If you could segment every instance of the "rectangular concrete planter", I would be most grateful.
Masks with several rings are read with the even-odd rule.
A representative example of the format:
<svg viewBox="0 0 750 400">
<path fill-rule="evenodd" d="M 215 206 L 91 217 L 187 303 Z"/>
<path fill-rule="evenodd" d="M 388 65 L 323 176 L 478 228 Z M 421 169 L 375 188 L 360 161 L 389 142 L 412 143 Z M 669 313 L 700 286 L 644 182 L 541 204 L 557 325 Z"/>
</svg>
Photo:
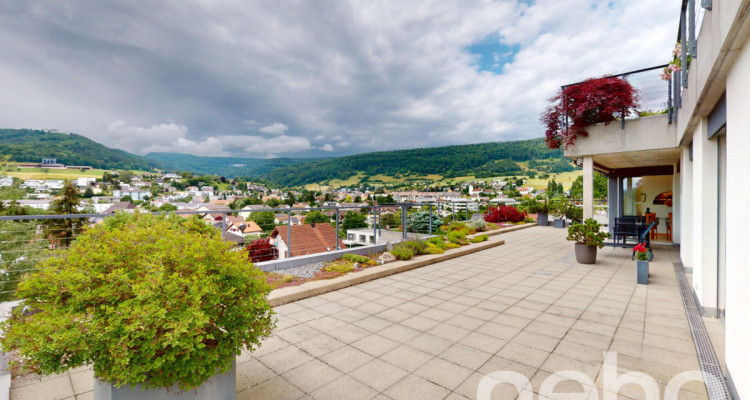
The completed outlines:
<svg viewBox="0 0 750 400">
<path fill-rule="evenodd" d="M 556 228 L 565 228 L 566 226 L 566 220 L 562 219 L 555 219 L 553 222 L 553 226 Z"/>
<path fill-rule="evenodd" d="M 649 261 L 642 261 L 638 260 L 637 263 L 637 283 L 640 284 L 648 285 L 649 267 Z"/>
<path fill-rule="evenodd" d="M 232 368 L 223 374 L 216 374 L 210 378 L 200 386 L 190 391 L 180 391 L 176 384 L 168 389 L 150 389 L 144 390 L 141 385 L 129 386 L 127 385 L 117 388 L 108 383 L 102 383 L 95 379 L 94 386 L 94 400 L 236 400 L 236 361 L 232 360 Z"/>
<path fill-rule="evenodd" d="M 548 214 L 544 213 L 538 213 L 537 216 L 537 222 L 539 226 L 548 226 L 549 223 L 548 218 Z"/>
</svg>

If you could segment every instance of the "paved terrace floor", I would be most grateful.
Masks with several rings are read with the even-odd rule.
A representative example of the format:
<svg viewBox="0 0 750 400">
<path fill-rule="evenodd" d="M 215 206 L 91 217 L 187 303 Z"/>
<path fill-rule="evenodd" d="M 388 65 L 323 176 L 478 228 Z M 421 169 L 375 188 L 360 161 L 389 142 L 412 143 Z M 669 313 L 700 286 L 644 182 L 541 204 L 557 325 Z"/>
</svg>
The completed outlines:
<svg viewBox="0 0 750 400">
<path fill-rule="evenodd" d="M 649 373 L 660 383 L 662 396 L 665 384 L 677 373 L 699 367 L 672 265 L 678 253 L 670 247 L 656 248 L 649 286 L 636 285 L 635 262 L 630 259 L 630 250 L 606 248 L 599 251 L 598 264 L 590 266 L 576 264 L 572 244 L 565 241 L 566 230 L 536 227 L 503 235 L 506 245 L 278 307 L 278 328 L 258 352 L 240 355 L 237 367 L 237 399 L 476 399 L 478 381 L 488 373 L 500 370 L 518 371 L 532 382 L 525 390 L 538 393 L 542 381 L 559 370 L 578 370 L 592 379 L 601 399 L 603 351 L 617 351 L 620 372 L 633 370 Z M 14 381 L 10 399 L 92 399 L 92 372 L 83 368 L 64 375 L 35 380 Z M 680 394 L 684 399 L 708 398 L 702 383 L 692 382 Z M 492 393 L 492 399 L 514 399 L 517 393 L 500 384 Z M 643 392 L 629 384 L 620 389 L 620 398 L 644 398 Z M 560 392 L 582 391 L 582 386 L 569 381 L 556 386 Z"/>
</svg>

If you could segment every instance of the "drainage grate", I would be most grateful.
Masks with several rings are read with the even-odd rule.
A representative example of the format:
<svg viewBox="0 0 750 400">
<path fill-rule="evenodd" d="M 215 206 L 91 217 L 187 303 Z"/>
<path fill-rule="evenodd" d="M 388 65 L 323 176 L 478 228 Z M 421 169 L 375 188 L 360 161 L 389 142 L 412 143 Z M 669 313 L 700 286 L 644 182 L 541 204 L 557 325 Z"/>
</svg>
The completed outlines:
<svg viewBox="0 0 750 400">
<path fill-rule="evenodd" d="M 691 288 L 684 273 L 683 268 L 681 263 L 675 261 L 674 267 L 681 293 L 692 335 L 697 353 L 699 362 L 703 375 L 708 395 L 710 400 L 730 400 L 732 399 L 719 361 L 715 353 L 708 333 L 705 328 L 705 326 Z"/>
</svg>

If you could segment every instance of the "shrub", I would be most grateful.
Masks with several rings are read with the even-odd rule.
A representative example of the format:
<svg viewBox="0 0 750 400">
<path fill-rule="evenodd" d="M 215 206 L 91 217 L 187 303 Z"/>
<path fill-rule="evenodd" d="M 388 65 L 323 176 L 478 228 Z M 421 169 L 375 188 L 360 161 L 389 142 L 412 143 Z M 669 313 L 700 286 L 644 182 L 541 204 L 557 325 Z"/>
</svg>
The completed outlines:
<svg viewBox="0 0 750 400">
<path fill-rule="evenodd" d="M 446 244 L 444 240 L 440 237 L 433 237 L 428 240 L 428 242 L 431 244 L 439 248 L 444 249 Z"/>
<path fill-rule="evenodd" d="M 470 222 L 467 224 L 468 228 L 473 230 L 476 232 L 483 232 L 487 229 L 488 225 L 486 221 L 484 220 L 474 220 Z"/>
<path fill-rule="evenodd" d="M 284 274 L 282 278 L 282 282 L 287 283 L 289 283 L 295 280 L 295 276 L 290 274 Z"/>
<path fill-rule="evenodd" d="M 406 246 L 401 243 L 399 243 L 392 248 L 391 253 L 396 259 L 403 260 L 408 260 L 414 257 L 414 252 L 410 247 Z"/>
<path fill-rule="evenodd" d="M 435 213 L 431 213 L 428 211 L 418 211 L 408 215 L 407 222 L 407 228 L 409 232 L 428 233 L 430 229 L 430 217 L 432 217 L 432 230 L 436 231 L 439 226 L 443 224 L 443 220 Z"/>
<path fill-rule="evenodd" d="M 483 242 L 488 240 L 488 235 L 480 235 L 475 237 L 470 240 L 473 243 L 478 243 Z"/>
<path fill-rule="evenodd" d="M 600 248 L 604 248 L 604 239 L 611 237 L 611 233 L 601 232 L 600 229 L 600 223 L 591 218 L 585 220 L 583 224 L 575 223 L 568 228 L 568 233 L 567 240 L 582 244 L 589 246 L 596 246 Z"/>
<path fill-rule="evenodd" d="M 446 235 L 446 239 L 451 243 L 459 244 L 463 243 L 466 237 L 466 232 L 462 231 L 463 230 L 459 230 L 457 231 L 449 231 Z"/>
<path fill-rule="evenodd" d="M 443 249 L 431 243 L 425 247 L 424 254 L 440 254 L 445 253 Z"/>
<path fill-rule="evenodd" d="M 335 261 L 330 263 L 323 268 L 325 271 L 332 272 L 345 273 L 353 271 L 355 268 L 352 262 L 345 261 L 341 261 L 337 262 Z"/>
<path fill-rule="evenodd" d="M 411 249 L 415 256 L 416 255 L 423 254 L 425 248 L 427 244 L 425 241 L 417 240 L 410 240 L 402 242 L 400 244 L 405 246 Z"/>
<path fill-rule="evenodd" d="M 263 239 L 258 239 L 254 240 L 246 247 L 250 260 L 254 263 L 265 261 L 274 260 L 278 258 L 278 250 L 275 246 L 270 243 L 270 238 L 265 238 Z"/>
<path fill-rule="evenodd" d="M 453 243 L 449 242 L 450 243 L 445 243 L 445 249 L 452 249 L 461 247 L 461 245 L 457 243 Z"/>
<path fill-rule="evenodd" d="M 506 206 L 500 205 L 490 209 L 488 213 L 484 216 L 486 221 L 495 223 L 508 222 L 514 223 L 522 221 L 526 218 L 526 213 L 519 210 L 512 206 Z"/>
<path fill-rule="evenodd" d="M 68 249 L 57 251 L 53 257 L 40 263 L 38 271 L 26 276 L 19 286 L 18 293 L 34 314 L 15 313 L 2 325 L 5 335 L 0 340 L 4 352 L 17 352 L 19 356 L 13 363 L 42 374 L 53 374 L 87 364 L 92 365 L 97 378 L 117 386 L 142 383 L 145 387 L 162 388 L 177 384 L 184 390 L 198 386 L 218 371 L 225 372 L 231 368 L 233 358 L 245 347 L 251 350 L 258 347 L 262 338 L 269 336 L 275 324 L 267 298 L 270 289 L 262 272 L 248 264 L 246 252 L 234 250 L 214 228 L 197 220 L 162 216 L 121 214 L 109 218 L 78 236 Z"/>
<path fill-rule="evenodd" d="M 346 254 L 342 256 L 343 261 L 344 260 L 349 261 L 353 263 L 356 262 L 362 264 L 367 264 L 371 262 L 372 260 L 368 257 L 360 255 L 354 254 Z"/>
</svg>

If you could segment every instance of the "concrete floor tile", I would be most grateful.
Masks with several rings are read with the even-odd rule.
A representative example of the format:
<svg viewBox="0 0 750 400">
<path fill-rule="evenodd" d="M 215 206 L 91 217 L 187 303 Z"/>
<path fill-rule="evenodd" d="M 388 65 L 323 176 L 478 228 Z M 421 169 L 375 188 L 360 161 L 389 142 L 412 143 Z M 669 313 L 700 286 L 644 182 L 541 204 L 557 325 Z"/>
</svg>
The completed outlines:
<svg viewBox="0 0 750 400">
<path fill-rule="evenodd" d="M 442 399 L 448 395 L 450 391 L 444 388 L 426 380 L 413 375 L 409 375 L 404 379 L 386 390 L 385 394 L 394 400 L 427 400 Z"/>
<path fill-rule="evenodd" d="M 236 386 L 238 392 L 248 389 L 254 386 L 271 379 L 277 376 L 277 373 L 265 366 L 260 361 L 255 360 L 242 364 L 238 364 L 236 367 Z"/>
<path fill-rule="evenodd" d="M 469 369 L 439 358 L 433 358 L 414 372 L 414 374 L 429 381 L 445 388 L 449 390 L 453 390 L 474 372 Z"/>
<path fill-rule="evenodd" d="M 327 400 L 331 399 L 344 400 L 366 400 L 371 399 L 378 395 L 376 391 L 364 384 L 348 376 L 343 376 L 333 381 L 310 393 L 310 397 L 317 400 Z"/>
<path fill-rule="evenodd" d="M 305 394 L 280 376 L 274 378 L 258 385 L 252 388 L 237 393 L 237 400 L 297 400 Z"/>
<path fill-rule="evenodd" d="M 342 372 L 347 373 L 373 360 L 373 357 L 355 348 L 349 346 L 345 346 L 332 352 L 320 357 L 322 361 Z"/>
<path fill-rule="evenodd" d="M 376 334 L 373 334 L 350 344 L 352 346 L 374 357 L 378 357 L 400 345 L 399 343 Z"/>
<path fill-rule="evenodd" d="M 282 375 L 286 380 L 304 392 L 309 393 L 318 388 L 342 376 L 341 372 L 316 359 L 286 372 Z"/>
<path fill-rule="evenodd" d="M 359 381 L 380 392 L 382 392 L 409 374 L 409 372 L 378 359 L 375 359 L 351 372 L 349 375 Z"/>
<path fill-rule="evenodd" d="M 296 347 L 291 346 L 263 356 L 258 359 L 264 365 L 268 367 L 277 373 L 280 374 L 305 363 L 310 361 L 314 358 Z"/>
<path fill-rule="evenodd" d="M 424 333 L 406 342 L 407 345 L 416 349 L 435 356 L 441 353 L 453 345 L 453 342 L 428 334 Z"/>
<path fill-rule="evenodd" d="M 319 357 L 329 353 L 345 345 L 345 343 L 325 334 L 322 334 L 303 341 L 297 344 L 298 348 L 315 357 Z"/>
<path fill-rule="evenodd" d="M 408 371 L 414 371 L 434 357 L 433 355 L 424 352 L 405 345 L 402 345 L 380 356 L 381 359 L 393 365 Z"/>
<path fill-rule="evenodd" d="M 488 360 L 492 357 L 491 353 L 486 352 L 467 346 L 460 344 L 455 344 L 437 356 L 443 359 L 465 367 L 473 371 L 477 370 L 479 368 Z"/>
<path fill-rule="evenodd" d="M 495 356 L 508 359 L 509 360 L 521 363 L 535 368 L 539 368 L 549 355 L 550 352 L 527 346 L 512 341 L 495 354 Z"/>
</svg>

